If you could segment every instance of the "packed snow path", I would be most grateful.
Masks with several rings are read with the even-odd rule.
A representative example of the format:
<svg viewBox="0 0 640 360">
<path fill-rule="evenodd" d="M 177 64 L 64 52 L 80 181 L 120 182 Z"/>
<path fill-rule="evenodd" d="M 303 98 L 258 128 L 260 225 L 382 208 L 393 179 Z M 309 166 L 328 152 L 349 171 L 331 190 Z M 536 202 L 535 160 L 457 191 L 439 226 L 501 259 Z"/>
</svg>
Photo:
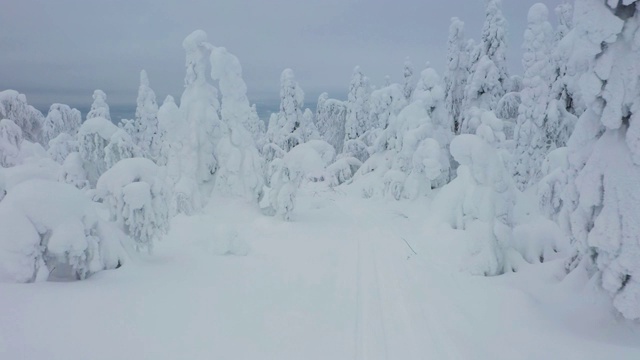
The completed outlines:
<svg viewBox="0 0 640 360">
<path fill-rule="evenodd" d="M 0 284 L 0 359 L 454 359 L 540 359 L 555 358 L 604 359 L 640 359 L 640 337 L 632 324 L 622 324 L 595 301 L 580 301 L 580 290 L 570 287 L 575 278 L 558 284 L 555 265 L 538 265 L 515 275 L 492 278 L 471 277 L 456 271 L 461 233 L 425 222 L 428 205 L 367 200 L 327 189 L 305 189 L 299 198 L 293 223 L 262 216 L 252 207 L 226 199 L 216 199 L 203 215 L 175 218 L 170 236 L 158 247 L 154 255 L 135 259 L 121 269 L 101 273 L 79 283 Z"/>
</svg>

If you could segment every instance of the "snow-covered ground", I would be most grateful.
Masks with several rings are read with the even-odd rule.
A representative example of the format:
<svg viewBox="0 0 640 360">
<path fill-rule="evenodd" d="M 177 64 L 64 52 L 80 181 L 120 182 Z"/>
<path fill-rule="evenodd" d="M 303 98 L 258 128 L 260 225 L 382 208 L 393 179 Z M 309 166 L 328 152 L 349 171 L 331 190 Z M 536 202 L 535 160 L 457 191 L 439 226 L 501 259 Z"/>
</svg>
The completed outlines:
<svg viewBox="0 0 640 360">
<path fill-rule="evenodd" d="M 189 217 L 181 215 L 173 220 L 171 232 L 156 248 L 154 254 L 131 259 L 123 268 L 99 273 L 84 281 L 60 283 L 0 284 L 0 359 L 318 359 L 640 359 L 640 329 L 614 315 L 606 301 L 578 270 L 561 282 L 563 264 L 557 261 L 523 268 L 519 273 L 496 277 L 473 277 L 458 271 L 467 233 L 428 222 L 429 204 L 425 202 L 391 202 L 363 198 L 338 190 L 310 185 L 300 191 L 292 223 L 264 216 L 253 206 L 233 198 L 214 198 L 202 214 Z"/>
</svg>

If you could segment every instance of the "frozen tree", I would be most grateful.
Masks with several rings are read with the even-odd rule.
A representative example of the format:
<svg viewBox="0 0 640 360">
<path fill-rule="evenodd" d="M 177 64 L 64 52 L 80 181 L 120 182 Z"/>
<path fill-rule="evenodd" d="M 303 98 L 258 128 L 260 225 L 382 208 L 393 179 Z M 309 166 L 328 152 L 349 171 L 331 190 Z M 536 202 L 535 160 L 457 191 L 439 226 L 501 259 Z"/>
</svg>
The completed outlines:
<svg viewBox="0 0 640 360">
<path fill-rule="evenodd" d="M 280 94 L 280 109 L 279 113 L 275 115 L 274 121 L 270 121 L 267 135 L 270 142 L 287 152 L 297 145 L 305 141 L 303 133 L 302 135 L 301 123 L 303 115 L 304 99 L 304 93 L 295 79 L 294 72 L 290 69 L 286 69 L 281 73 Z"/>
<path fill-rule="evenodd" d="M 81 114 L 79 110 L 70 108 L 68 105 L 55 103 L 51 105 L 42 127 L 43 143 L 48 144 L 53 139 L 62 133 L 68 134 L 75 137 L 82 122 Z"/>
<path fill-rule="evenodd" d="M 255 107 L 250 105 L 249 101 L 246 95 L 247 88 L 242 76 L 242 67 L 237 57 L 229 52 L 223 47 L 211 47 L 211 76 L 213 80 L 218 80 L 220 91 L 222 96 L 221 107 L 221 112 L 222 120 L 227 123 L 235 122 L 244 126 L 246 130 L 250 132 L 256 145 L 260 148 L 264 145 L 265 139 L 264 140 L 265 131 L 264 122 L 259 119 Z"/>
<path fill-rule="evenodd" d="M 49 147 L 47 152 L 52 159 L 58 163 L 62 164 L 70 153 L 78 151 L 78 140 L 77 136 L 73 136 L 65 132 L 64 132 L 49 141 Z"/>
<path fill-rule="evenodd" d="M 566 207 L 570 213 L 570 230 L 579 251 L 570 265 L 570 269 L 582 264 L 600 283 L 605 291 L 612 296 L 614 306 L 626 319 L 640 319 L 640 233 L 640 190 L 636 184 L 640 174 L 640 97 L 639 88 L 640 69 L 638 65 L 640 58 L 640 2 L 634 0 L 614 1 L 592 0 L 578 0 L 575 5 L 575 27 L 572 31 L 579 42 L 580 55 L 587 59 L 590 69 L 581 78 L 582 93 L 588 108 L 580 117 L 568 144 L 569 174 L 569 188 L 564 198 Z"/>
<path fill-rule="evenodd" d="M 363 162 L 353 179 L 360 186 L 364 197 L 385 196 L 398 200 L 402 198 L 412 199 L 429 194 L 431 188 L 440 187 L 449 180 L 450 161 L 448 147 L 452 134 L 445 107 L 445 94 L 439 77 L 435 70 L 428 68 L 423 71 L 413 94 L 413 102 L 401 110 L 397 117 L 392 117 L 388 127 L 381 132 L 372 149 L 372 154 L 363 160 L 355 154 L 350 155 Z"/>
<path fill-rule="evenodd" d="M 507 35 L 507 22 L 502 13 L 501 6 L 501 0 L 486 0 L 485 19 L 482 31 L 482 54 L 488 57 L 495 65 L 498 71 L 498 79 L 500 86 L 498 95 L 501 97 L 509 86 L 509 80 L 506 57 L 507 45 L 506 41 Z"/>
<path fill-rule="evenodd" d="M 558 24 L 555 33 L 555 45 L 551 53 L 551 58 L 553 66 L 553 72 L 547 112 L 549 126 L 546 126 L 548 141 L 556 147 L 561 147 L 565 146 L 579 116 L 583 110 L 576 90 L 577 86 L 577 82 L 571 73 L 572 71 L 569 67 L 570 58 L 573 51 L 571 37 L 567 36 L 572 27 L 572 6 L 568 2 L 560 5 L 556 8 L 556 12 L 558 19 Z"/>
<path fill-rule="evenodd" d="M 513 174 L 518 187 L 522 190 L 541 179 L 541 165 L 547 153 L 552 150 L 555 144 L 551 143 L 551 134 L 558 131 L 560 124 L 552 123 L 552 119 L 547 114 L 547 107 L 550 83 L 553 71 L 550 54 L 550 45 L 552 41 L 552 28 L 547 19 L 548 15 L 548 9 L 544 4 L 536 3 L 530 9 L 528 15 L 528 26 L 525 32 L 523 63 L 525 71 L 523 82 L 524 87 L 521 93 L 521 103 L 514 136 L 516 146 L 513 162 Z"/>
<path fill-rule="evenodd" d="M 154 91 L 150 88 L 148 76 L 145 70 L 142 70 L 140 74 L 140 83 L 138 91 L 137 104 L 135 116 L 134 120 L 124 126 L 134 142 L 140 149 L 145 156 L 153 160 L 157 160 L 160 155 L 161 139 L 161 133 L 158 126 L 158 107 Z"/>
<path fill-rule="evenodd" d="M 403 88 L 398 84 L 392 84 L 392 85 L 371 91 L 369 106 L 369 121 L 372 127 L 381 129 L 385 129 L 388 125 L 408 103 L 405 92 L 403 92 Z M 413 88 L 411 92 L 413 94 Z"/>
<path fill-rule="evenodd" d="M 93 102 L 90 110 L 86 117 L 86 120 L 99 117 L 104 118 L 111 121 L 109 107 L 106 101 L 108 96 L 101 90 L 98 89 L 94 91 L 93 96 L 94 101 Z"/>
<path fill-rule="evenodd" d="M 113 135 L 119 131 L 118 127 L 108 120 L 101 117 L 95 117 L 85 121 L 80 128 L 78 134 L 78 151 L 84 163 L 84 167 L 87 174 L 87 178 L 92 186 L 95 186 L 98 179 L 108 168 L 105 158 L 106 153 L 105 150 L 109 144 Z"/>
<path fill-rule="evenodd" d="M 343 148 L 345 135 L 346 107 L 345 102 L 338 100 L 328 98 L 327 92 L 320 95 L 317 103 L 316 116 L 316 123 L 320 138 L 333 146 L 337 153 L 341 153 Z"/>
<path fill-rule="evenodd" d="M 447 69 L 445 77 L 446 105 L 447 110 L 452 118 L 454 132 L 459 133 L 466 83 L 469 76 L 469 55 L 465 50 L 466 46 L 464 36 L 464 24 L 460 19 L 453 17 L 449 29 L 447 64 Z"/>
<path fill-rule="evenodd" d="M 109 207 L 111 219 L 127 234 L 134 240 L 138 251 L 152 251 L 154 243 L 162 238 L 169 228 L 169 207 L 170 191 L 165 181 L 164 168 L 159 167 L 150 160 L 143 158 L 123 160 L 119 162 L 102 175 L 98 181 L 97 188 L 100 196 Z"/>
<path fill-rule="evenodd" d="M 27 103 L 26 96 L 13 90 L 0 91 L 0 119 L 8 119 L 13 121 L 16 125 L 20 127 L 24 139 L 36 143 L 40 142 L 42 137 L 41 131 L 44 120 L 44 116 L 36 109 Z"/>
<path fill-rule="evenodd" d="M 185 88 L 180 101 L 180 110 L 188 128 L 187 140 L 183 141 L 183 146 L 187 147 L 186 151 L 189 155 L 185 160 L 184 168 L 185 174 L 201 186 L 201 190 L 207 191 L 202 187 L 212 182 L 218 165 L 215 155 L 215 146 L 224 135 L 224 126 L 219 117 L 219 105 L 217 89 L 207 82 L 207 33 L 198 29 L 184 39 L 183 46 L 186 52 L 186 65 Z"/>
<path fill-rule="evenodd" d="M 122 129 L 118 129 L 111 137 L 108 145 L 104 148 L 105 156 L 104 160 L 107 168 L 108 169 L 112 167 L 121 160 L 137 157 L 143 157 L 144 153 L 143 150 L 138 147 L 130 135 Z"/>
<path fill-rule="evenodd" d="M 403 87 L 403 91 L 406 101 L 411 100 L 414 87 L 413 77 L 414 69 L 413 65 L 407 56 L 404 63 L 403 76 L 404 82 Z"/>
<path fill-rule="evenodd" d="M 81 192 L 72 186 L 64 183 L 35 179 L 25 181 L 11 188 L 6 196 L 0 203 L 0 228 L 3 232 L 0 241 L 0 281 L 29 282 L 52 280 L 75 280 L 84 279 L 94 273 L 104 270 L 118 268 L 127 259 L 123 245 L 128 241 L 127 237 L 113 225 L 103 220 L 96 210 L 95 204 Z"/>
<path fill-rule="evenodd" d="M 21 128 L 11 120 L 7 119 L 2 119 L 0 122 L 0 166 L 5 168 L 17 165 L 20 161 L 20 153 L 23 140 Z"/>
<path fill-rule="evenodd" d="M 477 62 L 473 71 L 470 76 L 466 85 L 464 102 L 463 107 L 463 119 L 460 128 L 460 133 L 475 133 L 475 128 L 467 121 L 469 116 L 468 112 L 474 107 L 486 110 L 494 110 L 504 93 L 500 81 L 500 77 L 499 70 L 494 62 L 487 56 L 483 56 Z"/>
<path fill-rule="evenodd" d="M 504 131 L 507 138 L 509 139 L 513 139 L 514 131 L 519 112 L 519 108 L 521 104 L 521 99 L 520 92 L 508 92 L 501 98 L 497 105 L 495 112 L 496 116 L 504 121 L 505 127 Z"/>
<path fill-rule="evenodd" d="M 345 126 L 345 143 L 350 140 L 358 139 L 362 135 L 371 128 L 369 121 L 369 110 L 370 90 L 369 80 L 362 72 L 359 66 L 355 66 L 350 84 L 347 103 L 347 112 Z"/>
<path fill-rule="evenodd" d="M 451 152 L 454 158 L 459 164 L 457 177 L 441 189 L 434 201 L 433 208 L 438 210 L 437 215 L 454 228 L 468 231 L 473 234 L 473 243 L 470 249 L 470 258 L 465 263 L 471 273 L 482 275 L 497 275 L 514 269 L 518 258 L 513 256 L 512 245 L 513 208 L 517 191 L 495 148 L 479 136 L 468 134 L 456 136 L 451 144 Z"/>
</svg>

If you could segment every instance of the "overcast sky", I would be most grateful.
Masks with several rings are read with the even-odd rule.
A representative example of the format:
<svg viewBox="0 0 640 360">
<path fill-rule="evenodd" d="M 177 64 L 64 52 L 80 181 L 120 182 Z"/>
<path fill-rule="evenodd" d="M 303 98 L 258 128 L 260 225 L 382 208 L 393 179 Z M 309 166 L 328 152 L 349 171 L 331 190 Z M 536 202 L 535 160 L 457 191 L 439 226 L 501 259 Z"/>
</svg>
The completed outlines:
<svg viewBox="0 0 640 360">
<path fill-rule="evenodd" d="M 208 33 L 210 42 L 217 46 L 223 46 L 240 58 L 252 102 L 278 98 L 280 72 L 287 67 L 294 69 L 298 81 L 307 94 L 306 102 L 314 105 L 319 92 L 326 91 L 336 97 L 344 97 L 353 67 L 358 64 L 375 84 L 383 84 L 385 75 L 400 82 L 404 57 L 411 58 L 418 72 L 428 60 L 440 73 L 444 70 L 449 22 L 455 15 L 465 21 L 467 37 L 479 39 L 484 13 L 484 0 L 198 0 L 184 1 L 148 0 L 3 0 L 0 15 L 0 89 L 12 88 L 26 94 L 29 102 L 42 109 L 55 101 L 86 107 L 91 103 L 93 89 L 99 88 L 105 91 L 112 106 L 135 104 L 139 70 L 146 69 L 160 103 L 168 93 L 179 97 L 183 89 L 184 65 L 183 38 L 195 29 L 203 29 Z M 536 0 L 503 0 L 503 11 L 509 23 L 509 63 L 511 71 L 520 73 L 521 45 L 528 9 Z M 555 17 L 553 9 L 564 0 L 546 0 L 553 22 Z"/>
</svg>

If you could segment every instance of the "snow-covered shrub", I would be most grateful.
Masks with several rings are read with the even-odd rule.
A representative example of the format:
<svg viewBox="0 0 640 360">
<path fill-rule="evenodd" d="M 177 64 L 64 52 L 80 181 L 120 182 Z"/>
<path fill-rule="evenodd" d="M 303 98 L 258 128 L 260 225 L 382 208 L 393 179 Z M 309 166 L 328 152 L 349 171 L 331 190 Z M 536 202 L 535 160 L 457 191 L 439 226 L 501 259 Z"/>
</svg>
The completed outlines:
<svg viewBox="0 0 640 360">
<path fill-rule="evenodd" d="M 459 164 L 457 177 L 443 187 L 434 200 L 433 208 L 438 210 L 436 216 L 454 228 L 468 231 L 474 235 L 474 239 L 470 246 L 470 259 L 465 263 L 471 273 L 483 275 L 497 275 L 513 269 L 518 258 L 512 250 L 512 242 L 513 209 L 517 192 L 509 175 L 496 149 L 477 135 L 464 134 L 456 137 L 451 144 L 451 154 Z"/>
<path fill-rule="evenodd" d="M 21 183 L 10 189 L 0 205 L 0 281 L 19 282 L 29 282 L 51 280 L 66 280 L 83 279 L 96 272 L 119 267 L 125 259 L 123 242 L 127 241 L 126 236 L 111 224 L 102 220 L 97 214 L 93 203 L 79 191 L 70 185 L 42 180 L 30 180 Z"/>
<path fill-rule="evenodd" d="M 165 169 L 156 165 L 152 161 L 145 158 L 122 159 L 101 176 L 97 184 L 97 190 L 99 195 L 109 207 L 112 221 L 116 222 L 120 228 L 134 240 L 138 251 L 146 250 L 150 252 L 155 241 L 160 240 L 169 228 L 169 209 L 171 195 L 165 181 Z"/>
<path fill-rule="evenodd" d="M 354 157 L 342 157 L 326 168 L 326 173 L 333 178 L 331 178 L 331 184 L 335 186 L 342 184 L 350 180 L 362 165 L 361 161 Z"/>
<path fill-rule="evenodd" d="M 11 120 L 7 119 L 2 119 L 0 122 L 0 166 L 5 167 L 16 166 L 20 161 L 20 153 L 23 140 L 21 128 Z"/>
<path fill-rule="evenodd" d="M 543 162 L 541 172 L 543 177 L 537 184 L 536 194 L 538 198 L 540 211 L 547 218 L 551 220 L 557 221 L 560 213 L 563 207 L 563 202 L 562 198 L 567 185 L 568 178 L 567 178 L 569 166 L 567 148 L 563 147 L 550 152 Z"/>
<path fill-rule="evenodd" d="M 42 138 L 42 125 L 44 121 L 44 117 L 42 113 L 27 103 L 26 96 L 13 90 L 0 91 L 0 120 L 5 119 L 12 120 L 21 130 L 24 139 L 35 143 L 40 142 Z"/>
<path fill-rule="evenodd" d="M 65 159 L 62 165 L 59 177 L 60 181 L 74 186 L 79 189 L 85 189 L 90 187 L 90 183 L 89 183 L 82 158 L 78 152 L 71 152 Z"/>
<path fill-rule="evenodd" d="M 271 178 L 270 184 L 271 186 L 266 193 L 266 199 L 269 203 L 265 205 L 260 205 L 264 208 L 269 208 L 268 212 L 286 221 L 290 221 L 295 206 L 295 202 L 300 179 L 293 177 L 288 167 L 282 162 L 276 162 L 275 170 Z"/>
</svg>

